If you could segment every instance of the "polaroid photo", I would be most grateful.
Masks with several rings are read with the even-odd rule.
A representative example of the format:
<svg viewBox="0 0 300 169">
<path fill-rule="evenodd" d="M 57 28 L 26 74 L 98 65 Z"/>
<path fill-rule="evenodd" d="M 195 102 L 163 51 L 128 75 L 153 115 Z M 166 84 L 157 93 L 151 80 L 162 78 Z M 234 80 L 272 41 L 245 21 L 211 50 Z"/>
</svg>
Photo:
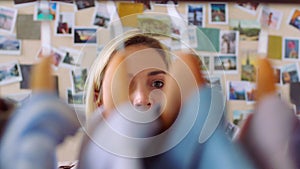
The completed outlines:
<svg viewBox="0 0 300 169">
<path fill-rule="evenodd" d="M 97 45 L 97 28 L 95 27 L 81 27 L 75 26 L 73 29 L 73 44 L 76 45 Z"/>
<path fill-rule="evenodd" d="M 51 21 L 56 20 L 57 15 L 59 10 L 59 6 L 58 3 L 54 2 L 44 1 L 38 1 L 35 6 L 34 15 L 34 20 L 37 21 Z"/>
<path fill-rule="evenodd" d="M 225 134 L 232 140 L 236 140 L 236 139 L 238 136 L 240 129 L 240 127 L 230 122 L 227 122 L 226 126 L 225 127 Z"/>
<path fill-rule="evenodd" d="M 280 28 L 281 22 L 283 15 L 283 13 L 281 11 L 269 8 L 265 6 L 264 5 L 261 9 L 258 19 L 262 27 L 267 28 L 278 30 Z"/>
<path fill-rule="evenodd" d="M 294 64 L 290 64 L 282 66 L 281 70 L 281 74 L 282 82 L 283 85 L 286 84 L 292 83 L 299 82 L 299 70 L 298 63 L 292 63 Z"/>
<path fill-rule="evenodd" d="M 42 58 L 43 57 L 42 52 L 43 48 L 46 48 L 50 50 L 53 58 L 53 68 L 56 70 L 59 66 L 62 61 L 62 60 L 64 56 L 64 52 L 56 48 L 52 47 L 43 47 L 41 48 L 40 48 L 36 56 L 36 57 L 38 60 Z"/>
<path fill-rule="evenodd" d="M 55 29 L 54 29 L 56 37 L 57 36 L 73 36 L 73 31 L 72 33 L 73 28 L 75 25 L 75 14 L 72 12 L 61 12 L 56 16 L 58 16 L 55 21 Z"/>
<path fill-rule="evenodd" d="M 230 30 L 235 30 L 239 31 L 239 40 L 244 41 L 258 41 L 261 29 L 260 23 L 256 20 L 244 20 L 234 19 L 230 19 L 229 24 Z"/>
<path fill-rule="evenodd" d="M 93 7 L 95 6 L 95 0 L 75 0 L 75 4 L 76 4 L 75 10 L 77 11 Z"/>
<path fill-rule="evenodd" d="M 259 2 L 238 2 L 240 3 L 236 3 L 234 6 L 240 9 L 253 15 L 255 15 L 257 12 L 259 4 Z"/>
<path fill-rule="evenodd" d="M 281 75 L 282 75 L 281 71 L 281 67 L 277 66 L 274 66 L 273 68 L 276 80 L 276 85 L 282 85 L 282 80 Z"/>
<path fill-rule="evenodd" d="M 4 33 L 13 33 L 15 26 L 17 17 L 17 13 L 18 13 L 17 9 L 13 8 L 10 8 L 2 6 L 0 8 L 0 31 Z"/>
<path fill-rule="evenodd" d="M 228 4 L 226 3 L 209 3 L 209 12 L 208 10 L 209 16 L 209 24 L 228 24 Z"/>
<path fill-rule="evenodd" d="M 238 31 L 226 30 L 221 30 L 220 33 L 219 41 L 220 43 L 220 47 L 219 47 L 221 55 L 222 54 L 233 54 L 237 55 L 238 53 L 239 36 L 239 32 Z"/>
<path fill-rule="evenodd" d="M 247 51 L 243 51 L 241 55 L 241 79 L 242 81 L 246 81 L 255 82 L 257 77 L 256 75 L 257 71 L 256 69 L 257 65 L 256 60 L 257 62 L 257 55 L 256 50 L 245 50 Z"/>
<path fill-rule="evenodd" d="M 162 0 L 160 1 L 154 1 L 154 5 L 161 6 L 173 5 L 178 6 L 178 0 Z"/>
<path fill-rule="evenodd" d="M 0 35 L 0 54 L 3 55 L 20 55 L 21 53 L 22 45 L 21 40 L 18 39 L 17 40 L 15 35 Z"/>
<path fill-rule="evenodd" d="M 152 14 L 141 14 L 137 15 L 138 28 L 143 32 L 145 33 L 149 33 L 157 35 L 163 35 L 170 36 L 172 32 L 172 22 L 170 16 L 158 14 L 154 14 L 150 13 Z"/>
<path fill-rule="evenodd" d="M 210 75 L 206 75 L 204 76 L 206 81 L 206 85 L 212 88 L 219 89 L 221 92 L 223 89 L 222 79 L 221 76 L 212 75 L 212 76 Z"/>
<path fill-rule="evenodd" d="M 255 111 L 250 109 L 246 110 L 233 110 L 233 124 L 238 126 L 241 127 L 250 114 L 251 114 Z"/>
<path fill-rule="evenodd" d="M 237 74 L 238 72 L 238 60 L 236 55 L 220 55 L 218 56 L 214 56 L 213 59 L 213 73 L 218 73 L 233 74 Z"/>
<path fill-rule="evenodd" d="M 251 104 L 255 103 L 256 97 L 255 99 L 256 84 L 257 83 L 253 83 L 249 82 L 247 86 L 245 86 L 246 96 L 246 102 L 247 104 Z"/>
<path fill-rule="evenodd" d="M 187 44 L 189 48 L 197 48 L 198 46 L 197 28 L 196 26 L 192 25 L 191 25 L 187 27 L 187 34 L 188 39 L 186 40 L 184 38 L 180 38 L 184 41 L 186 41 L 186 44 Z"/>
<path fill-rule="evenodd" d="M 19 63 L 17 62 L 19 61 L 10 61 L 12 62 L 1 63 L 0 66 L 0 86 L 5 85 L 22 81 L 22 75 Z"/>
<path fill-rule="evenodd" d="M 198 27 L 205 27 L 205 20 L 206 16 L 205 15 L 205 5 L 203 4 L 187 4 L 186 7 L 186 11 L 187 19 L 189 24 L 194 25 Z"/>
<path fill-rule="evenodd" d="M 77 93 L 84 92 L 84 86 L 87 78 L 88 72 L 87 68 L 76 68 L 71 70 L 71 77 L 72 87 L 72 91 L 73 93 Z"/>
<path fill-rule="evenodd" d="M 289 16 L 290 19 L 288 20 L 288 24 L 298 29 L 299 31 L 300 29 L 300 10 L 298 9 L 293 9 L 290 14 L 290 18 Z"/>
<path fill-rule="evenodd" d="M 63 57 L 60 66 L 63 67 L 71 69 L 76 69 L 74 68 L 79 67 L 81 66 L 81 62 L 84 54 L 82 51 L 66 47 L 62 47 L 58 49 L 63 52 Z"/>
<path fill-rule="evenodd" d="M 73 93 L 71 89 L 67 89 L 67 103 L 71 105 L 80 105 L 84 106 L 85 102 L 84 101 L 84 94 L 83 92 L 79 93 Z"/>
<path fill-rule="evenodd" d="M 246 81 L 228 81 L 227 84 L 227 99 L 230 100 L 239 100 L 246 101 L 246 86 L 250 83 Z"/>
<path fill-rule="evenodd" d="M 107 5 L 108 4 L 104 3 L 97 2 L 96 5 L 95 10 L 93 16 L 92 25 L 97 26 L 104 28 L 108 28 L 109 25 L 111 21 L 111 17 L 107 7 Z"/>
<path fill-rule="evenodd" d="M 282 60 L 295 60 L 295 61 L 299 60 L 299 56 L 300 52 L 299 48 L 300 44 L 300 38 L 288 37 L 284 37 L 282 40 Z"/>
</svg>

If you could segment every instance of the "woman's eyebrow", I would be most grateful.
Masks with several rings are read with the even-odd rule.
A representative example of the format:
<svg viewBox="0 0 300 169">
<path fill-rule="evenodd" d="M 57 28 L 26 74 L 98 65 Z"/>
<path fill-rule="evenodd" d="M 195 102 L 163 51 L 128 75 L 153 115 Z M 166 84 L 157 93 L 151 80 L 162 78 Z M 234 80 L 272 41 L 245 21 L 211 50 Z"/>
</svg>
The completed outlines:
<svg viewBox="0 0 300 169">
<path fill-rule="evenodd" d="M 159 74 L 167 74 L 165 73 L 167 72 L 163 71 L 157 70 L 159 71 L 153 71 L 148 73 L 148 76 L 153 76 Z"/>
</svg>

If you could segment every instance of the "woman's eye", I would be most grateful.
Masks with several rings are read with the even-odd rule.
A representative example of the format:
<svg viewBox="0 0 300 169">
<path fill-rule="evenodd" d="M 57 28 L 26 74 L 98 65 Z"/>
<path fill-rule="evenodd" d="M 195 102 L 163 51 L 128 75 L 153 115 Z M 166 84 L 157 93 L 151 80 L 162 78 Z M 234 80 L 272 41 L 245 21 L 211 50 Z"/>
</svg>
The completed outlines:
<svg viewBox="0 0 300 169">
<path fill-rule="evenodd" d="M 160 81 L 153 81 L 152 83 L 152 87 L 158 88 L 162 88 L 164 86 L 164 82 Z"/>
</svg>

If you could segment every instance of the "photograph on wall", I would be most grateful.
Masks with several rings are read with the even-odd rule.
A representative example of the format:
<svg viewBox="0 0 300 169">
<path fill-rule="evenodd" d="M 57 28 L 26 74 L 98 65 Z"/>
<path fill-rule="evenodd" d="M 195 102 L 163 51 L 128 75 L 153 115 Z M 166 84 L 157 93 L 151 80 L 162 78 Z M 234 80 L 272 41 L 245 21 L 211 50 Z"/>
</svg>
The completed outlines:
<svg viewBox="0 0 300 169">
<path fill-rule="evenodd" d="M 245 86 L 246 96 L 246 102 L 247 104 L 251 104 L 255 103 L 256 97 L 255 99 L 256 84 L 257 83 L 253 83 L 249 82 L 247 86 Z"/>
<path fill-rule="evenodd" d="M 289 92 L 291 103 L 295 105 L 294 107 L 294 111 L 297 116 L 299 117 L 300 115 L 300 94 L 299 96 L 300 90 L 300 84 L 299 82 L 297 83 L 291 83 L 290 86 L 290 92 Z"/>
<path fill-rule="evenodd" d="M 21 40 L 18 39 L 17 40 L 15 35 L 0 35 L 0 55 L 20 55 L 21 53 L 22 46 L 21 45 Z"/>
<path fill-rule="evenodd" d="M 208 10 L 209 16 L 209 23 L 212 24 L 228 24 L 228 4 L 226 3 L 210 3 L 209 6 L 209 12 Z"/>
<path fill-rule="evenodd" d="M 34 16 L 34 20 L 39 21 L 49 21 L 56 20 L 57 14 L 59 10 L 59 6 L 56 2 L 42 1 L 38 1 L 35 6 Z"/>
<path fill-rule="evenodd" d="M 110 19 L 110 14 L 107 8 L 106 3 L 102 3 L 98 2 L 99 3 L 96 3 L 95 11 L 93 17 L 93 25 L 101 27 L 106 28 L 109 26 L 111 18 Z"/>
<path fill-rule="evenodd" d="M 221 79 L 221 76 L 215 76 L 217 75 L 210 76 L 212 75 L 207 75 L 206 77 L 205 75 L 206 85 L 207 85 L 212 88 L 218 89 L 222 90 L 223 87 Z"/>
<path fill-rule="evenodd" d="M 41 28 L 40 30 L 41 24 L 41 22 L 39 21 L 34 21 L 33 16 L 32 14 L 18 14 L 17 18 L 16 27 L 16 31 L 17 39 L 19 39 L 24 40 L 22 39 L 31 40 L 40 40 L 41 32 L 40 34 Z"/>
<path fill-rule="evenodd" d="M 203 73 L 209 73 L 210 71 L 210 69 L 211 65 L 210 67 L 211 62 L 210 59 L 211 57 L 206 55 L 199 58 L 201 58 L 201 69 Z"/>
<path fill-rule="evenodd" d="M 171 34 L 171 27 L 172 25 L 170 16 L 158 14 L 152 15 L 154 14 L 141 14 L 137 15 L 138 28 L 143 32 L 160 35 L 165 35 L 170 36 Z"/>
<path fill-rule="evenodd" d="M 282 82 L 281 78 L 282 80 L 281 75 L 281 67 L 275 66 L 273 67 L 276 80 L 276 84 L 279 85 L 283 84 L 282 83 Z"/>
<path fill-rule="evenodd" d="M 50 1 L 56 2 L 69 4 L 73 4 L 73 0 L 52 0 Z"/>
<path fill-rule="evenodd" d="M 84 106 L 85 102 L 84 104 L 84 93 L 73 93 L 71 89 L 67 89 L 67 103 L 71 105 L 78 106 Z"/>
<path fill-rule="evenodd" d="M 205 5 L 201 4 L 188 4 L 186 5 L 187 17 L 188 23 L 194 25 L 198 27 L 205 27 Z"/>
<path fill-rule="evenodd" d="M 76 8 L 76 10 L 81 10 L 93 7 L 95 6 L 95 0 L 75 0 Z"/>
<path fill-rule="evenodd" d="M 2 6 L 0 8 L 0 31 L 6 33 L 13 33 L 15 26 L 17 17 L 17 13 L 18 13 L 17 9 L 13 8 L 10 8 Z"/>
<path fill-rule="evenodd" d="M 238 73 L 238 66 L 237 68 L 238 63 L 237 56 L 235 55 L 221 55 L 219 56 L 214 56 L 213 63 L 213 69 L 214 73 Z"/>
<path fill-rule="evenodd" d="M 292 11 L 290 15 L 292 16 L 290 16 L 289 25 L 290 25 L 298 29 L 299 31 L 300 29 L 300 11 L 299 9 L 296 9 L 292 10 Z"/>
<path fill-rule="evenodd" d="M 260 2 L 238 2 L 240 3 L 236 3 L 235 6 L 240 9 L 251 14 L 255 15 L 258 9 L 259 3 Z"/>
<path fill-rule="evenodd" d="M 250 114 L 253 113 L 253 110 L 249 109 L 251 110 L 233 110 L 233 123 L 236 125 L 241 127 Z"/>
<path fill-rule="evenodd" d="M 300 52 L 299 48 L 300 42 L 299 44 L 300 38 L 295 38 L 285 37 L 284 39 L 283 37 L 282 46 L 283 44 L 282 49 L 283 49 L 282 52 L 282 59 L 285 60 L 298 60 L 299 58 L 299 52 Z"/>
<path fill-rule="evenodd" d="M 63 56 L 60 66 L 63 67 L 71 69 L 75 69 L 76 67 L 80 67 L 80 66 L 82 62 L 83 52 L 79 50 L 74 49 L 66 47 L 62 47 L 58 49 L 60 50 L 64 53 Z"/>
<path fill-rule="evenodd" d="M 289 83 L 299 82 L 299 70 L 298 63 L 292 63 L 294 64 L 289 64 L 282 66 L 281 71 L 282 84 L 288 84 L 286 83 L 290 84 Z"/>
<path fill-rule="evenodd" d="M 20 64 L 20 67 L 22 75 L 22 81 L 20 83 L 20 89 L 30 89 L 31 86 L 30 85 L 31 69 L 32 71 L 33 65 Z"/>
<path fill-rule="evenodd" d="M 238 31 L 222 30 L 220 32 L 220 53 L 225 54 L 236 54 L 238 53 L 238 49 L 239 35 Z"/>
<path fill-rule="evenodd" d="M 237 100 L 246 101 L 246 86 L 247 86 L 249 82 L 245 81 L 228 81 L 227 84 L 227 96 L 228 100 Z"/>
<path fill-rule="evenodd" d="M 71 72 L 72 91 L 73 93 L 77 93 L 82 92 L 84 91 L 84 87 L 87 77 L 88 73 L 86 68 L 80 69 L 82 68 L 78 68 L 76 69 L 72 69 Z"/>
<path fill-rule="evenodd" d="M 35 58 L 40 59 L 43 57 L 42 53 L 43 48 L 44 48 L 50 49 L 52 58 L 53 58 L 53 68 L 57 69 L 61 62 L 64 55 L 63 51 L 60 50 L 56 48 L 52 47 L 45 47 L 41 48 L 40 48 L 37 54 L 37 57 Z"/>
<path fill-rule="evenodd" d="M 73 41 L 74 45 L 97 45 L 97 28 L 95 27 L 80 27 L 76 26 L 78 27 L 74 27 L 73 31 L 74 33 L 73 37 Z"/>
<path fill-rule="evenodd" d="M 12 62 L 1 63 L 0 66 L 0 86 L 5 85 L 22 81 L 22 75 L 19 63 L 17 62 L 19 61 L 10 61 Z"/>
<path fill-rule="evenodd" d="M 258 19 L 262 27 L 267 28 L 278 30 L 280 28 L 281 22 L 283 15 L 283 13 L 281 11 L 269 8 L 265 6 L 263 6 L 260 12 Z"/>
<path fill-rule="evenodd" d="M 242 81 L 246 81 L 255 82 L 256 80 L 256 65 L 257 65 L 256 61 L 257 57 L 257 53 L 254 51 L 246 50 L 248 51 L 243 51 L 241 54 L 241 79 Z"/>
<path fill-rule="evenodd" d="M 75 14 L 72 12 L 61 12 L 56 16 L 58 16 L 55 22 L 55 27 L 54 32 L 55 30 L 55 35 L 60 36 L 71 36 L 73 35 L 72 31 L 74 26 L 75 26 Z"/>
<path fill-rule="evenodd" d="M 260 23 L 256 20 L 247 20 L 231 19 L 229 22 L 230 29 L 239 32 L 239 39 L 242 41 L 257 41 L 259 40 L 259 36 L 261 28 Z"/>
</svg>

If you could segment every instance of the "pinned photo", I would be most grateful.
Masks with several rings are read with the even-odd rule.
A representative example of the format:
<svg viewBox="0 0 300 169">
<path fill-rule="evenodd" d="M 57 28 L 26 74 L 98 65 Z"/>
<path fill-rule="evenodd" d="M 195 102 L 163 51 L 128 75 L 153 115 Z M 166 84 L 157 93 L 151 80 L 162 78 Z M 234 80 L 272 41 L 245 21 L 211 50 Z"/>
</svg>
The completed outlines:
<svg viewBox="0 0 300 169">
<path fill-rule="evenodd" d="M 194 25 L 198 27 L 205 27 L 205 6 L 202 4 L 187 4 L 186 7 L 188 23 Z"/>
<path fill-rule="evenodd" d="M 209 56 L 202 56 L 201 59 L 201 69 L 205 74 L 206 72 L 209 73 L 211 69 L 210 63 L 211 64 L 210 58 L 212 57 Z"/>
<path fill-rule="evenodd" d="M 227 87 L 228 85 L 227 90 L 227 96 L 228 100 L 241 100 L 246 101 L 246 86 L 247 86 L 249 82 L 243 81 L 229 81 Z"/>
<path fill-rule="evenodd" d="M 93 25 L 101 27 L 106 28 L 109 26 L 111 20 L 110 15 L 110 14 L 107 8 L 106 3 L 96 3 L 96 6 L 93 19 Z"/>
<path fill-rule="evenodd" d="M 273 29 L 279 30 L 281 22 L 283 14 L 282 12 L 277 10 L 271 9 L 267 7 L 263 6 L 265 7 L 262 7 L 259 17 L 259 21 L 262 27 Z"/>
<path fill-rule="evenodd" d="M 62 12 L 60 13 L 59 13 L 55 23 L 55 35 L 60 36 L 71 36 L 73 35 L 72 31 L 75 24 L 75 14 L 72 12 Z"/>
<path fill-rule="evenodd" d="M 259 4 L 259 2 L 242 2 L 240 3 L 236 3 L 235 6 L 240 9 L 251 14 L 255 15 L 257 11 Z"/>
<path fill-rule="evenodd" d="M 97 28 L 93 27 L 74 27 L 74 34 L 73 41 L 75 45 L 97 45 Z"/>
<path fill-rule="evenodd" d="M 81 64 L 81 59 L 82 61 L 83 53 L 79 50 L 69 48 L 65 47 L 64 48 L 60 48 L 60 50 L 64 52 L 63 56 L 60 66 L 72 69 L 76 69 L 75 68 L 80 66 Z"/>
<path fill-rule="evenodd" d="M 230 29 L 239 32 L 239 39 L 242 41 L 258 41 L 261 29 L 260 23 L 256 20 L 245 20 L 231 19 L 229 22 Z"/>
<path fill-rule="evenodd" d="M 294 64 L 290 64 L 282 66 L 281 71 L 281 75 L 283 85 L 284 84 L 290 83 L 299 82 L 299 71 L 298 64 L 296 63 L 292 63 Z"/>
<path fill-rule="evenodd" d="M 162 15 L 158 14 L 152 15 L 154 14 L 141 14 L 137 15 L 138 28 L 143 32 L 148 33 L 159 35 L 163 35 L 170 36 L 171 34 L 172 28 L 172 22 L 170 16 Z"/>
<path fill-rule="evenodd" d="M 34 20 L 39 21 L 51 21 L 56 19 L 57 15 L 57 13 L 59 10 L 58 4 L 56 2 L 42 1 L 38 1 L 35 7 L 34 18 Z"/>
<path fill-rule="evenodd" d="M 212 24 L 228 24 L 228 8 L 227 3 L 210 3 L 209 6 L 209 23 Z"/>
<path fill-rule="evenodd" d="M 221 76 L 211 76 L 207 75 L 209 76 L 205 76 L 206 81 L 206 85 L 207 85 L 212 88 L 216 88 L 221 90 L 223 89 L 222 85 Z"/>
<path fill-rule="evenodd" d="M 73 94 L 71 89 L 67 89 L 67 103 L 73 105 L 80 105 L 84 106 L 85 102 L 84 104 L 84 94 L 82 93 L 77 93 Z"/>
<path fill-rule="evenodd" d="M 220 53 L 225 54 L 237 54 L 238 50 L 239 35 L 238 31 L 221 30 L 220 33 Z"/>
<path fill-rule="evenodd" d="M 218 56 L 214 56 L 214 63 L 213 70 L 214 68 L 214 73 L 238 73 L 237 67 L 238 63 L 236 55 L 222 55 Z"/>
<path fill-rule="evenodd" d="M 279 85 L 283 84 L 282 83 L 282 82 L 281 78 L 282 80 L 281 75 L 281 67 L 273 67 L 276 80 L 276 84 Z"/>
<path fill-rule="evenodd" d="M 20 55 L 21 53 L 21 40 L 18 39 L 17 40 L 15 35 L 0 35 L 0 54 L 7 55 Z"/>
<path fill-rule="evenodd" d="M 294 9 L 291 13 L 290 19 L 289 21 L 289 25 L 290 25 L 300 30 L 300 10 L 296 9 Z"/>
<path fill-rule="evenodd" d="M 75 0 L 76 8 L 77 10 L 81 10 L 93 7 L 95 6 L 95 1 L 93 0 Z"/>
<path fill-rule="evenodd" d="M 299 45 L 300 45 L 299 43 L 300 39 L 298 38 L 289 38 L 285 37 L 287 38 L 283 38 L 282 47 L 283 48 L 282 53 L 282 59 L 285 60 L 298 60 L 299 58 Z"/>
<path fill-rule="evenodd" d="M 256 99 L 255 98 L 256 84 L 254 83 L 249 82 L 247 86 L 245 86 L 246 94 L 246 101 L 248 104 L 252 104 L 254 103 Z"/>
<path fill-rule="evenodd" d="M 75 69 L 71 70 L 71 77 L 73 93 L 77 93 L 85 91 L 84 90 L 84 86 L 87 78 L 88 72 L 87 74 L 87 69 L 85 68 L 82 69 L 78 68 L 79 69 Z"/>
<path fill-rule="evenodd" d="M 233 113 L 233 124 L 234 124 L 241 127 L 250 114 L 254 113 L 253 112 L 253 110 L 234 110 Z"/>
<path fill-rule="evenodd" d="M 0 86 L 5 85 L 22 81 L 22 76 L 20 66 L 17 60 L 12 62 L 2 63 L 0 65 Z"/>
<path fill-rule="evenodd" d="M 241 74 L 241 79 L 242 81 L 246 81 L 255 82 L 256 80 L 256 65 L 257 53 L 255 52 L 250 51 L 246 51 L 242 53 Z"/>
<path fill-rule="evenodd" d="M 0 9 L 0 31 L 8 33 L 13 33 L 15 26 L 17 15 L 17 9 L 5 7 L 1 6 Z"/>
<path fill-rule="evenodd" d="M 41 59 L 43 57 L 42 52 L 43 49 L 44 48 L 50 49 L 51 51 L 51 55 L 53 58 L 53 65 L 55 69 L 59 66 L 61 62 L 64 55 L 63 51 L 60 50 L 53 47 L 43 47 L 43 48 L 39 48 L 41 49 L 39 50 L 37 55 L 37 59 Z"/>
</svg>

